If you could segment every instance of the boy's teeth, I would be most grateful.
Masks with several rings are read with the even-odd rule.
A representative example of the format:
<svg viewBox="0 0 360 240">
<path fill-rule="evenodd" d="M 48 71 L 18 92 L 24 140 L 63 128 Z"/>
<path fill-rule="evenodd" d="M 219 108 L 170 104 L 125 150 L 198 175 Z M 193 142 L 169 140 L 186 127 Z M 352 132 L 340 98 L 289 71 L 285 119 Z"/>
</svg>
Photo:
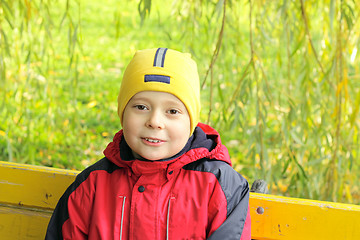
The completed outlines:
<svg viewBox="0 0 360 240">
<path fill-rule="evenodd" d="M 161 141 L 158 140 L 151 139 L 147 138 L 144 138 L 148 141 L 150 142 L 157 143 Z"/>
</svg>

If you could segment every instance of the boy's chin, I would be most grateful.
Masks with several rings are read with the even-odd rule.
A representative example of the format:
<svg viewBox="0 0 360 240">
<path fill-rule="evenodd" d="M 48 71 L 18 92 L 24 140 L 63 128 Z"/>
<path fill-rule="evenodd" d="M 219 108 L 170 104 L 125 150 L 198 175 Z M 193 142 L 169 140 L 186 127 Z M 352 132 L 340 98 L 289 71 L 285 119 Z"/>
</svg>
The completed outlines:
<svg viewBox="0 0 360 240">
<path fill-rule="evenodd" d="M 159 161 L 163 159 L 164 159 L 166 158 L 161 158 L 154 156 L 149 155 L 144 157 L 145 156 L 140 155 L 133 151 L 132 151 L 135 158 L 139 160 L 148 161 Z"/>
</svg>

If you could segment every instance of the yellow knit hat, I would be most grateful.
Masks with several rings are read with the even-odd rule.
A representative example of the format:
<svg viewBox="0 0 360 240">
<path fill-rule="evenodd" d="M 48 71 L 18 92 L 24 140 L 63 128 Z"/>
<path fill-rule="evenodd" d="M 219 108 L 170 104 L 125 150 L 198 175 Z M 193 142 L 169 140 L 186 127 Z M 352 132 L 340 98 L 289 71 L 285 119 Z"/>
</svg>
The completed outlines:
<svg viewBox="0 0 360 240">
<path fill-rule="evenodd" d="M 157 49 L 149 49 L 137 51 L 127 67 L 124 74 L 118 98 L 118 114 L 120 118 L 121 124 L 123 124 L 123 112 L 127 104 L 136 93 L 144 91 L 159 91 L 173 94 L 183 102 L 186 107 L 190 117 L 191 135 L 199 121 L 200 109 L 200 88 L 199 77 L 195 61 L 191 59 L 192 55 L 165 48 L 159 48 Z"/>
</svg>

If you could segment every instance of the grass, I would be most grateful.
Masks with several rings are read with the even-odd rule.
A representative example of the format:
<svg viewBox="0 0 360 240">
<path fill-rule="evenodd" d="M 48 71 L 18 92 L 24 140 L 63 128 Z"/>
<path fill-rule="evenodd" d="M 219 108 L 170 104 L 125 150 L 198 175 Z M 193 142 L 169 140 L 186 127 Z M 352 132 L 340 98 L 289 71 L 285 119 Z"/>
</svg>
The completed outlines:
<svg viewBox="0 0 360 240">
<path fill-rule="evenodd" d="M 101 158 L 103 150 L 116 132 L 121 128 L 116 112 L 117 106 L 116 100 L 123 71 L 136 49 L 159 47 L 167 47 L 191 53 L 198 64 L 200 78 L 204 81 L 220 35 L 222 40 L 217 57 L 202 89 L 202 107 L 201 120 L 209 123 L 221 133 L 223 143 L 227 146 L 234 163 L 234 168 L 246 176 L 250 183 L 259 178 L 267 180 L 272 194 L 360 204 L 358 173 L 360 161 L 359 153 L 360 59 L 357 53 L 360 42 L 358 1 L 276 1 L 266 4 L 262 1 L 225 1 L 226 5 L 224 32 L 219 35 L 222 24 L 224 1 L 169 1 L 163 2 L 153 1 L 149 16 L 142 21 L 139 14 L 137 1 L 125 1 L 121 4 L 112 0 L 102 1 L 3 1 L 0 7 L 0 71 L 1 100 L 0 109 L 0 160 L 74 169 L 82 169 Z"/>
</svg>

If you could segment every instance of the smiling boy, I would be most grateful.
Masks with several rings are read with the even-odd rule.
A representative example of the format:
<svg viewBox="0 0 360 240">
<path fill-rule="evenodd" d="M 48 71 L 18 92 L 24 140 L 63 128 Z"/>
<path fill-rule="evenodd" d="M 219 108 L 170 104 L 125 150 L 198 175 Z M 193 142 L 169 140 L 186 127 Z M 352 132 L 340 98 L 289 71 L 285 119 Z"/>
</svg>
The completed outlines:
<svg viewBox="0 0 360 240">
<path fill-rule="evenodd" d="M 207 239 L 250 239 L 249 189 L 247 181 L 231 167 L 231 162 L 226 147 L 221 143 L 219 134 L 210 126 L 199 123 L 200 107 L 200 89 L 196 64 L 189 55 L 165 48 L 138 51 L 129 64 L 124 74 L 118 98 L 118 113 L 123 129 L 119 131 L 104 151 L 105 157 L 79 174 L 74 182 L 66 191 L 59 201 L 48 226 L 46 239 Z"/>
</svg>

